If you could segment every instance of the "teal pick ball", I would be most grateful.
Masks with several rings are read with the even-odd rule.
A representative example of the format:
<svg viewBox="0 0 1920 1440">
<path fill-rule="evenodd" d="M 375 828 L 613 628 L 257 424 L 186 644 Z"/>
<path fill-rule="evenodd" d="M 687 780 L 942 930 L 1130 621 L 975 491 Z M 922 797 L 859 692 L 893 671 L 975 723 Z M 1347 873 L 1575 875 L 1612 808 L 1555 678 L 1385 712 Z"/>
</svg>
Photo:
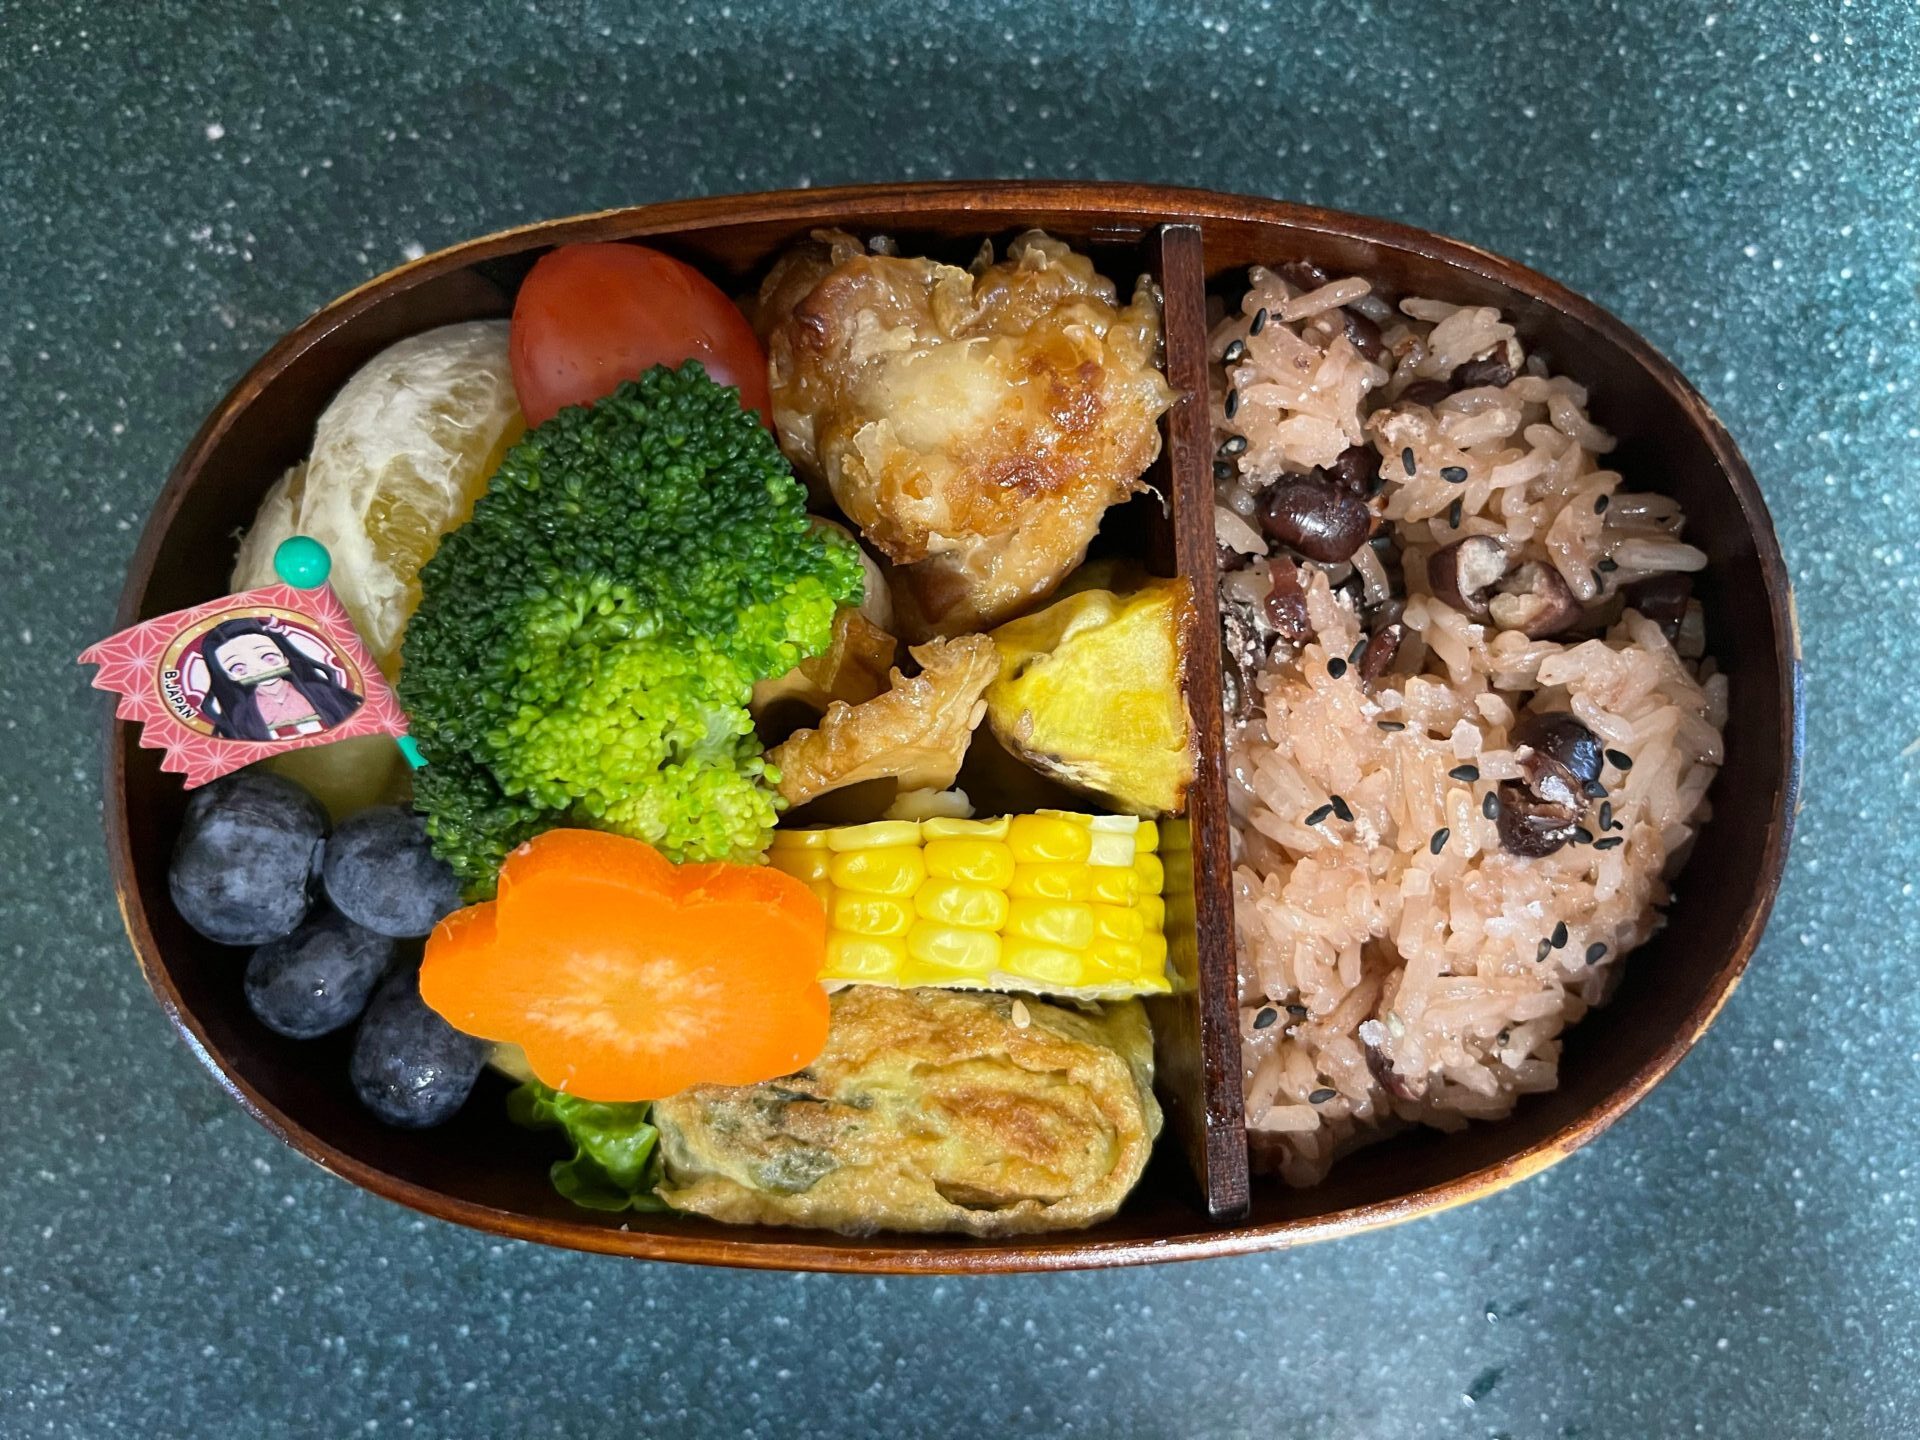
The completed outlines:
<svg viewBox="0 0 1920 1440">
<path fill-rule="evenodd" d="M 331 567 L 331 558 L 326 546 L 310 536 L 295 535 L 282 542 L 275 551 L 273 561 L 274 568 L 281 581 L 296 588 L 309 589 L 318 587 L 327 581 Z"/>
</svg>

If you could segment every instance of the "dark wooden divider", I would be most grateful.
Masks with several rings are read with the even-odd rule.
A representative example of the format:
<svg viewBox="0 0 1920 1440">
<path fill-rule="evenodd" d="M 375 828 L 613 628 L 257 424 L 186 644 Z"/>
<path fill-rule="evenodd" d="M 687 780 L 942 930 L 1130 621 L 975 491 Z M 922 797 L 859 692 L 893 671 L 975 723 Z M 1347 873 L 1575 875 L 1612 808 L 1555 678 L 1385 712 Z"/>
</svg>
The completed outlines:
<svg viewBox="0 0 1920 1440">
<path fill-rule="evenodd" d="M 1163 290 L 1166 373 L 1181 396 L 1166 419 L 1167 469 L 1176 573 L 1192 582 L 1194 604 L 1186 619 L 1186 686 L 1194 733 L 1196 769 L 1185 822 L 1166 826 L 1169 910 L 1167 932 L 1179 990 L 1152 1006 L 1157 1057 L 1171 1125 L 1202 1189 L 1208 1214 L 1219 1222 L 1239 1219 L 1249 1206 L 1248 1152 L 1245 1136 L 1233 934 L 1228 816 L 1224 771 L 1221 653 L 1217 629 L 1216 572 L 1206 346 L 1206 280 L 1201 229 L 1195 224 L 1168 224 L 1157 231 L 1157 270 Z"/>
</svg>

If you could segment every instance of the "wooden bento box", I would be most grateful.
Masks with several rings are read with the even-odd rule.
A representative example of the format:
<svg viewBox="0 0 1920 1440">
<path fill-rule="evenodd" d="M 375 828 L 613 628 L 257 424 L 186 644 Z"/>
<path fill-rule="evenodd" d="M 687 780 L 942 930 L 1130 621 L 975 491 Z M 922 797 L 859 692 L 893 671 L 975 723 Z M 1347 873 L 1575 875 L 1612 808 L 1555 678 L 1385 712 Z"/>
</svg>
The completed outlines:
<svg viewBox="0 0 1920 1440">
<path fill-rule="evenodd" d="M 330 304 L 276 344 L 212 412 L 164 484 L 132 561 L 118 615 L 123 625 L 221 594 L 225 557 L 271 482 L 302 455 L 327 399 L 361 364 L 397 339 L 450 322 L 509 315 L 518 283 L 541 254 L 564 242 L 642 239 L 696 265 L 732 293 L 750 288 L 781 248 L 822 225 L 897 236 L 906 252 L 964 261 L 981 242 L 1037 226 L 1087 252 L 1116 280 L 1150 272 L 1163 288 L 1166 374 L 1183 396 L 1165 418 L 1163 456 L 1148 477 L 1160 493 L 1126 507 L 1155 569 L 1192 578 L 1198 606 L 1186 685 L 1200 750 L 1188 817 L 1167 832 L 1169 939 L 1179 990 L 1154 1002 L 1160 1091 L 1168 1126 L 1145 1177 L 1116 1218 L 1088 1230 L 999 1240 L 732 1228 L 681 1215 L 606 1215 L 572 1207 L 547 1184 L 548 1138 L 512 1127 L 499 1104 L 472 1103 L 453 1123 L 427 1133 L 389 1130 L 353 1102 L 340 1036 L 294 1048 L 261 1028 L 244 1002 L 234 956 L 189 931 L 168 901 L 167 864 L 185 797 L 125 722 L 108 722 L 104 820 L 122 911 L 142 969 L 166 1013 L 231 1095 L 276 1135 L 330 1172 L 424 1213 L 501 1235 L 635 1257 L 751 1267 L 867 1272 L 994 1271 L 1098 1267 L 1269 1250 L 1391 1224 L 1489 1194 L 1540 1170 L 1600 1133 L 1672 1069 L 1728 999 L 1756 945 L 1781 880 L 1798 786 L 1799 666 L 1787 577 L 1759 489 L 1724 427 L 1676 369 L 1609 313 L 1539 274 L 1473 247 L 1401 225 L 1293 204 L 1170 187 L 1091 183 L 960 183 L 880 186 L 714 198 L 622 209 L 531 225 L 450 248 L 391 271 Z M 1251 265 L 1301 259 L 1407 292 L 1499 307 L 1530 348 L 1591 389 L 1594 420 L 1620 437 L 1616 468 L 1647 471 L 1686 507 L 1689 540 L 1711 557 L 1701 581 L 1711 648 L 1732 679 L 1724 761 L 1708 826 L 1664 931 L 1635 955 L 1616 998 L 1569 1033 L 1558 1090 L 1524 1100 L 1511 1118 L 1449 1135 L 1415 1130 L 1346 1158 L 1323 1184 L 1303 1191 L 1247 1172 L 1216 640 L 1212 453 L 1206 402 L 1207 294 Z"/>
</svg>

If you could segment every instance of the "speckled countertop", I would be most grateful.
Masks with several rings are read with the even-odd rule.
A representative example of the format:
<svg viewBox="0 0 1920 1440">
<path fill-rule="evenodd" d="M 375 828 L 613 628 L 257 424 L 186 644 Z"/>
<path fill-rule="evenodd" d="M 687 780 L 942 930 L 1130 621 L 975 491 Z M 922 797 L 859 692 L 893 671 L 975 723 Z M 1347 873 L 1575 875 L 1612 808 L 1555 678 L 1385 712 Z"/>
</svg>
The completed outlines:
<svg viewBox="0 0 1920 1440">
<path fill-rule="evenodd" d="M 1920 416 L 1916 239 L 1920 18 L 1908 1 L 1703 6 L 1684 3 L 1100 7 L 945 0 L 824 7 L 773 20 L 754 4 L 373 4 L 160 3 L 113 6 L 0 3 L 0 692 L 0 1361 L 0 1436 L 530 1435 L 1851 1436 L 1920 1436 L 1920 1026 L 1916 702 Z M 1111 1274 L 959 1281 L 762 1276 L 627 1264 L 503 1243 L 417 1218 L 309 1167 L 228 1103 L 173 1035 L 141 983 L 111 901 L 98 822 L 98 705 L 71 656 L 103 631 L 145 508 L 202 414 L 270 341 L 329 297 L 409 255 L 514 222 L 653 198 L 846 180 L 990 174 L 1160 179 L 1284 196 L 1407 219 L 1521 258 L 1601 300 L 1679 361 L 1741 440 L 1774 510 L 1798 588 L 1810 673 L 1808 798 L 1782 902 L 1745 986 L 1679 1073 L 1593 1147 L 1515 1191 L 1399 1230 L 1288 1255 Z"/>
</svg>

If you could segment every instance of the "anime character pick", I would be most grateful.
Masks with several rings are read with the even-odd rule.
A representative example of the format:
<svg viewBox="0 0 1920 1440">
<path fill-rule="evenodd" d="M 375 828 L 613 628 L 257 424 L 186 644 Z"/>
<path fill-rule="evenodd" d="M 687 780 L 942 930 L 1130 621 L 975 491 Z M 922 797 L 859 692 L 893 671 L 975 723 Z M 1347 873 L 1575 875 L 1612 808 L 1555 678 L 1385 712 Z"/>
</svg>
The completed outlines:
<svg viewBox="0 0 1920 1440">
<path fill-rule="evenodd" d="M 119 694 L 118 717 L 142 723 L 140 745 L 165 751 L 161 769 L 181 774 L 188 789 L 271 755 L 361 735 L 393 735 L 412 764 L 421 763 L 407 732 L 406 717 L 327 579 L 331 561 L 324 546 L 309 537 L 295 536 L 282 543 L 273 560 L 281 582 L 154 618 L 119 633 L 83 651 L 79 662 L 99 667 L 94 687 Z"/>
</svg>

